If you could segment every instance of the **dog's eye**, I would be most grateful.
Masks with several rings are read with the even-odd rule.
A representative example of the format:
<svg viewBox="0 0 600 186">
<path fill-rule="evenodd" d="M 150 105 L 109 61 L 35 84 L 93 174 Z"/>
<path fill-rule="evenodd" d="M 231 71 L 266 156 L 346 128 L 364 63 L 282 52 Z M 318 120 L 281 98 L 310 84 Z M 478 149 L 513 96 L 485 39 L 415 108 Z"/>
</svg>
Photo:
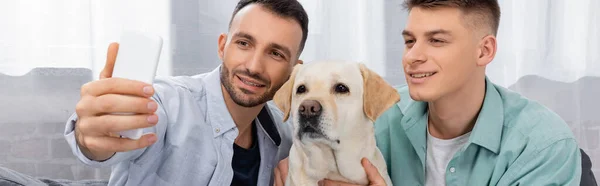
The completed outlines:
<svg viewBox="0 0 600 186">
<path fill-rule="evenodd" d="M 349 91 L 348 87 L 346 85 L 342 84 L 337 84 L 335 87 L 335 92 L 340 93 L 348 93 Z"/>
<path fill-rule="evenodd" d="M 296 94 L 301 94 L 305 92 L 306 92 L 306 87 L 303 85 L 301 85 L 298 87 L 297 88 Z"/>
</svg>

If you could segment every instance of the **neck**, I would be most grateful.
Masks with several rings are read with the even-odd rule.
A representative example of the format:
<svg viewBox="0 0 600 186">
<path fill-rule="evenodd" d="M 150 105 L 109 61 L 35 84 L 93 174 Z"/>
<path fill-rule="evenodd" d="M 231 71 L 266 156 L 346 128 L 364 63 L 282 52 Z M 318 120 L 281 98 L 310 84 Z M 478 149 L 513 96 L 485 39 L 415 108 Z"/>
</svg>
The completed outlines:
<svg viewBox="0 0 600 186">
<path fill-rule="evenodd" d="M 436 138 L 445 139 L 452 139 L 467 133 L 471 131 L 474 126 L 485 97 L 485 91 L 486 87 L 485 78 L 474 78 L 472 81 L 466 82 L 463 88 L 439 99 L 428 103 L 428 109 L 429 113 L 428 124 L 430 134 Z"/>
<path fill-rule="evenodd" d="M 265 104 L 261 104 L 254 107 L 244 107 L 239 105 L 235 103 L 229 94 L 223 86 L 221 86 L 223 95 L 225 102 L 227 108 L 233 120 L 239 131 L 238 137 L 235 140 L 235 144 L 243 148 L 247 149 L 251 147 L 252 143 L 252 129 L 251 125 L 253 120 L 255 120 L 257 116 Z"/>
</svg>

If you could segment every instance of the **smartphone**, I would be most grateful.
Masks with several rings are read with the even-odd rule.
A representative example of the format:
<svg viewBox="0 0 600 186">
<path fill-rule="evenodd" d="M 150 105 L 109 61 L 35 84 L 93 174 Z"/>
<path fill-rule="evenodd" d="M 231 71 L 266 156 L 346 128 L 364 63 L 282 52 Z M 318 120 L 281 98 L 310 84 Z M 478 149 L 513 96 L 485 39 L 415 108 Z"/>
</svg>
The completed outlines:
<svg viewBox="0 0 600 186">
<path fill-rule="evenodd" d="M 149 84 L 153 84 L 156 73 L 163 42 L 162 38 L 160 36 L 136 31 L 127 31 L 122 34 L 119 42 L 119 46 L 113 71 L 112 77 L 116 77 L 139 81 L 144 82 Z M 134 139 L 139 139 L 143 134 L 143 129 L 135 129 L 118 132 L 123 137 Z M 131 115 L 136 113 L 114 113 L 112 114 Z"/>
</svg>

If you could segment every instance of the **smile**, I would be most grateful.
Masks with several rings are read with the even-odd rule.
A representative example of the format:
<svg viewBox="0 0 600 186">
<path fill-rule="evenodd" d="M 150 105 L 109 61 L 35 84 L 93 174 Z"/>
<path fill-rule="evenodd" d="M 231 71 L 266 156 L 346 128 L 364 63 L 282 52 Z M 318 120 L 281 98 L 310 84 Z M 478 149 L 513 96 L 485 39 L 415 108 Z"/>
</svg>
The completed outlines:
<svg viewBox="0 0 600 186">
<path fill-rule="evenodd" d="M 257 82 L 252 81 L 249 79 L 243 78 L 239 76 L 236 75 L 237 78 L 243 83 L 250 86 L 259 87 L 264 87 L 266 86 Z"/>
<path fill-rule="evenodd" d="M 437 73 L 435 72 L 431 72 L 429 73 L 422 73 L 414 74 L 410 74 L 411 77 L 416 78 L 422 78 L 431 76 Z"/>
</svg>

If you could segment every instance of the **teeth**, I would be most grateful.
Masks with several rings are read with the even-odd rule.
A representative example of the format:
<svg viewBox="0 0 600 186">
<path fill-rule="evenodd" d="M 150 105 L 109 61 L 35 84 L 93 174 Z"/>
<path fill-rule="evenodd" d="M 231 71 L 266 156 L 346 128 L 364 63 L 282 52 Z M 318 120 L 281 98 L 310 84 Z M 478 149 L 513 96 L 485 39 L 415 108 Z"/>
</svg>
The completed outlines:
<svg viewBox="0 0 600 186">
<path fill-rule="evenodd" d="M 246 80 L 241 79 L 243 83 L 244 83 L 248 85 L 257 87 L 261 87 L 262 85 L 251 83 L 253 82 L 244 81 Z"/>
<path fill-rule="evenodd" d="M 418 74 L 411 74 L 411 77 L 417 78 L 421 78 L 430 76 L 434 74 L 435 73 L 422 73 Z"/>
</svg>

